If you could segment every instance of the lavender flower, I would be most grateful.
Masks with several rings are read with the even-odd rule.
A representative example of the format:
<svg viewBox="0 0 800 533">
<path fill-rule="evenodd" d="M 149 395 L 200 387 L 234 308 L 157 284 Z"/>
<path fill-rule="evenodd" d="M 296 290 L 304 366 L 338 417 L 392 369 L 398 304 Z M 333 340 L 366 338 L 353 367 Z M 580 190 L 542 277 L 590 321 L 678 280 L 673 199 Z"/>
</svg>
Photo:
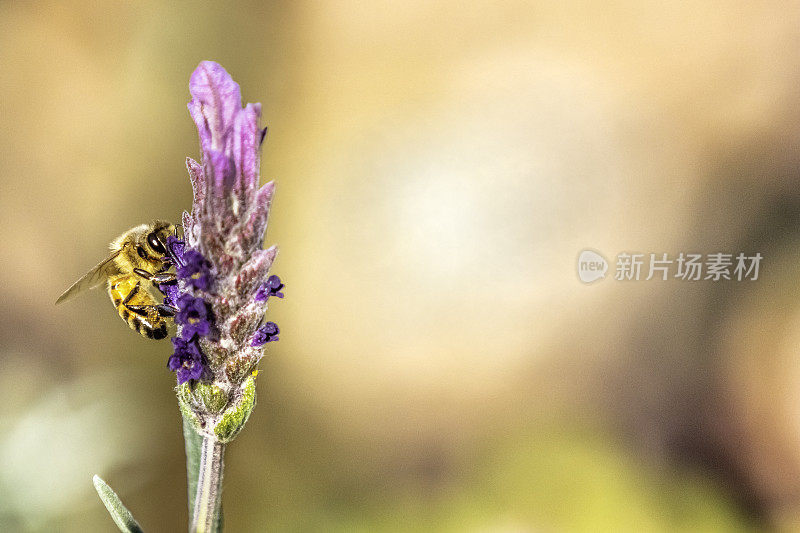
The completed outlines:
<svg viewBox="0 0 800 533">
<path fill-rule="evenodd" d="M 186 264 L 183 258 L 185 251 L 185 242 L 171 235 L 167 237 L 167 244 L 168 260 L 175 264 L 176 268 L 180 268 Z"/>
<path fill-rule="evenodd" d="M 199 252 L 190 249 L 185 251 L 182 257 L 184 264 L 176 267 L 178 277 L 187 279 L 187 281 L 193 288 L 207 291 L 210 287 L 211 281 L 211 263 Z"/>
<path fill-rule="evenodd" d="M 208 335 L 211 331 L 212 318 L 207 303 L 201 298 L 195 297 L 188 293 L 184 293 L 179 296 L 176 301 L 176 307 L 179 309 L 175 316 L 175 322 L 180 326 L 181 332 L 182 339 L 190 339 L 196 335 L 203 337 Z"/>
<path fill-rule="evenodd" d="M 166 305 L 173 307 L 177 307 L 178 289 L 177 284 L 171 283 L 167 284 L 160 284 L 159 288 L 164 295 L 163 302 Z"/>
<path fill-rule="evenodd" d="M 185 340 L 181 338 L 173 338 L 174 354 L 168 359 L 168 368 L 176 372 L 179 384 L 192 380 L 198 380 L 202 378 L 207 369 L 205 364 L 204 357 L 197 343 L 196 338 Z"/>
<path fill-rule="evenodd" d="M 264 345 L 265 343 L 278 340 L 279 328 L 274 322 L 267 322 L 256 331 L 251 342 L 251 346 L 259 347 Z"/>
<path fill-rule="evenodd" d="M 257 301 L 267 301 L 270 296 L 275 296 L 282 299 L 284 295 L 281 291 L 285 286 L 277 275 L 271 275 L 268 279 L 266 283 L 262 284 L 257 290 L 254 299 Z"/>
<path fill-rule="evenodd" d="M 166 249 L 167 251 L 167 256 L 161 259 L 167 264 L 171 264 L 175 266 L 177 271 L 180 272 L 182 267 L 185 267 L 186 263 L 183 257 L 185 252 L 185 242 L 171 235 L 167 237 Z M 179 286 L 175 283 L 159 284 L 159 289 L 164 295 L 163 304 L 173 307 L 177 307 L 177 302 L 179 294 Z"/>
<path fill-rule="evenodd" d="M 207 61 L 201 63 L 191 76 L 189 111 L 198 129 L 202 156 L 201 163 L 186 159 L 194 195 L 191 213 L 183 213 L 184 241 L 168 238 L 167 248 L 178 278 L 177 293 L 164 295 L 178 308 L 175 318 L 180 338 L 173 339 L 175 350 L 168 365 L 178 373 L 180 404 L 185 417 L 202 436 L 223 443 L 232 440 L 246 421 L 255 402 L 254 372 L 263 354 L 263 344 L 277 339 L 278 327 L 271 322 L 263 323 L 269 295 L 283 297 L 281 279 L 268 273 L 277 252 L 277 248 L 261 249 L 274 189 L 272 181 L 259 188 L 260 147 L 266 130 L 259 127 L 260 104 L 248 104 L 242 109 L 239 87 L 219 64 Z"/>
</svg>

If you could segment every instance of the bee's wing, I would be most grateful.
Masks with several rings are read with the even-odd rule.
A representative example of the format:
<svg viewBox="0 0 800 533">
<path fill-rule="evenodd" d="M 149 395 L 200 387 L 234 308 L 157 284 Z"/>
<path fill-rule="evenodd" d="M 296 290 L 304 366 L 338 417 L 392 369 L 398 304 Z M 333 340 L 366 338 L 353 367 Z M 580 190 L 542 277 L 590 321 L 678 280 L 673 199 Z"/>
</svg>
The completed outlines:
<svg viewBox="0 0 800 533">
<path fill-rule="evenodd" d="M 120 272 L 114 260 L 120 252 L 117 251 L 88 272 L 71 286 L 59 297 L 55 303 L 58 304 L 74 296 L 83 291 L 96 287 L 105 282 L 108 277 Z"/>
</svg>

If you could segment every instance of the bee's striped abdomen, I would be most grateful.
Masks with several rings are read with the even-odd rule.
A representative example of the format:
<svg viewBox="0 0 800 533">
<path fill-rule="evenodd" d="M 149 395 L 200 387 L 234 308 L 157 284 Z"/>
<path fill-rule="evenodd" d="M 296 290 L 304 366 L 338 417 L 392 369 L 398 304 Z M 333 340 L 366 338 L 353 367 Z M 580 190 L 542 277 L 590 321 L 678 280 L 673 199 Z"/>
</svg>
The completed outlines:
<svg viewBox="0 0 800 533">
<path fill-rule="evenodd" d="M 159 323 L 154 327 L 150 325 L 145 326 L 143 325 L 139 331 L 140 333 L 148 338 L 159 340 L 165 338 L 167 335 L 167 326 L 166 322 L 163 318 L 159 318 Z"/>
<path fill-rule="evenodd" d="M 158 303 L 149 292 L 141 288 L 140 282 L 135 275 L 120 275 L 110 277 L 108 283 L 108 292 L 120 316 L 128 325 L 133 330 L 148 338 L 158 340 L 167 337 L 167 324 L 164 318 L 159 315 L 156 307 Z"/>
</svg>

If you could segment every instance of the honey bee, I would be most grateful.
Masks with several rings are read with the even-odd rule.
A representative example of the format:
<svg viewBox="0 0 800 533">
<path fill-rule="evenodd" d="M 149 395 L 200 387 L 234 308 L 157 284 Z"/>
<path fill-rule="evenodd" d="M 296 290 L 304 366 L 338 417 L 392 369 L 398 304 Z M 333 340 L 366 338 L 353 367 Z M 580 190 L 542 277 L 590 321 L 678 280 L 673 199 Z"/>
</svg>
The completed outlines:
<svg viewBox="0 0 800 533">
<path fill-rule="evenodd" d="M 176 234 L 176 227 L 171 223 L 157 220 L 151 224 L 142 224 L 127 231 L 115 239 L 110 245 L 111 254 L 67 289 L 57 300 L 58 304 L 85 290 L 94 288 L 106 282 L 109 295 L 120 316 L 130 328 L 150 339 L 164 339 L 167 335 L 167 322 L 176 312 L 176 308 L 159 302 L 155 291 L 160 291 L 159 285 L 176 283 L 175 273 L 166 272 L 172 265 L 166 249 L 167 236 Z"/>
</svg>

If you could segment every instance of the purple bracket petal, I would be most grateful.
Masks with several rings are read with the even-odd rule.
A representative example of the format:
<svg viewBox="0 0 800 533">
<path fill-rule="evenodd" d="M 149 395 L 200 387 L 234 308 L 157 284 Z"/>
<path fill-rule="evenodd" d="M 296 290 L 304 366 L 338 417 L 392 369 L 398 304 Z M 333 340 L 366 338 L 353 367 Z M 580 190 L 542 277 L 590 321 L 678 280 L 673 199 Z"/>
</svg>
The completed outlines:
<svg viewBox="0 0 800 533">
<path fill-rule="evenodd" d="M 206 194 L 205 179 L 202 165 L 201 165 L 192 159 L 187 157 L 186 160 L 186 164 L 193 190 L 194 205 L 202 205 Z"/>
<path fill-rule="evenodd" d="M 234 121 L 236 113 L 241 109 L 241 99 L 240 88 L 223 67 L 215 62 L 203 60 L 191 75 L 189 86 L 193 99 L 189 104 L 189 111 L 197 126 L 204 151 L 212 149 L 221 150 L 225 147 L 225 138 Z"/>
<path fill-rule="evenodd" d="M 182 223 L 184 234 L 184 240 L 188 242 L 193 246 L 197 246 L 197 240 L 194 234 L 194 220 L 192 216 L 188 212 L 184 211 L 182 214 Z"/>
<path fill-rule="evenodd" d="M 269 270 L 277 254 L 277 247 L 273 246 L 266 250 L 258 250 L 254 252 L 252 256 L 243 266 L 237 277 L 235 286 L 240 298 L 248 300 L 254 297 L 255 292 L 258 287 L 268 279 L 269 275 Z"/>
<path fill-rule="evenodd" d="M 248 105 L 238 114 L 235 129 L 236 133 L 235 137 L 238 141 L 238 152 L 234 151 L 234 158 L 237 164 L 237 173 L 241 178 L 241 185 L 245 191 L 254 190 L 259 184 L 259 153 L 261 134 L 258 123 L 261 115 L 261 105 L 257 103 Z"/>
<path fill-rule="evenodd" d="M 235 168 L 227 154 L 225 152 L 216 150 L 208 150 L 205 154 L 204 160 L 205 164 L 206 176 L 213 180 L 213 188 L 211 194 L 212 206 L 212 210 L 223 210 L 227 193 L 231 189 L 235 175 Z"/>
<path fill-rule="evenodd" d="M 259 247 L 262 245 L 267 226 L 270 207 L 275 190 L 275 185 L 274 181 L 270 181 L 259 189 L 255 196 L 251 212 L 246 223 L 245 230 L 248 240 L 248 245 L 255 247 Z"/>
</svg>

